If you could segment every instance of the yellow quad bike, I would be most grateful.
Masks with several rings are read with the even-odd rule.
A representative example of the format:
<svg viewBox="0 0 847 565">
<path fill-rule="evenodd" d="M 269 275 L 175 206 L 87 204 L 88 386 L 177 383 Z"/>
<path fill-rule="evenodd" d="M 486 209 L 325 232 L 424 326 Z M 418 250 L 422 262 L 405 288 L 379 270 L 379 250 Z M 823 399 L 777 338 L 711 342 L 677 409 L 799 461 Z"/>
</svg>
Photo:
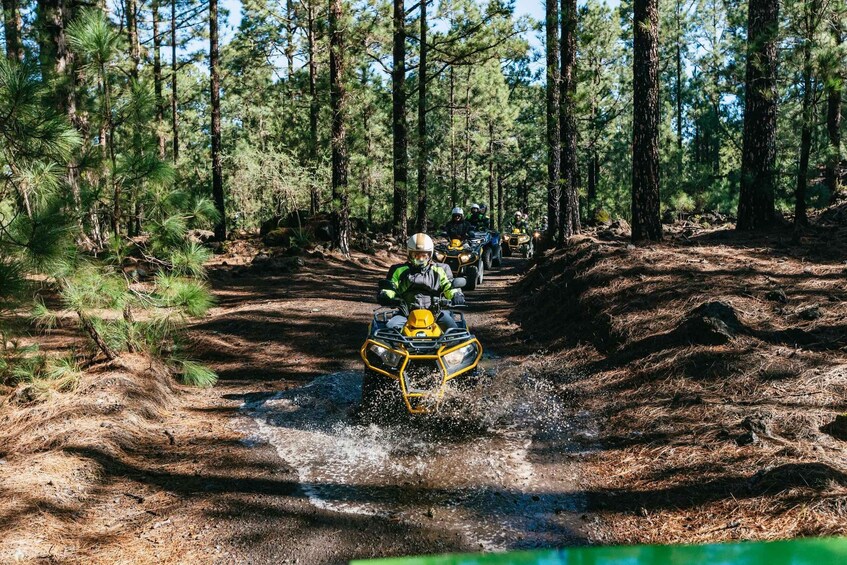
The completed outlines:
<svg viewBox="0 0 847 565">
<path fill-rule="evenodd" d="M 503 255 L 509 257 L 516 253 L 520 253 L 525 259 L 531 259 L 534 254 L 536 244 L 541 236 L 540 230 L 534 230 L 531 234 L 522 231 L 514 227 L 510 233 L 503 233 L 501 246 Z"/>
<path fill-rule="evenodd" d="M 449 306 L 449 300 L 441 297 L 434 299 L 431 309 L 409 309 L 404 305 L 397 308 L 378 308 L 369 327 L 368 338 L 359 351 L 365 366 L 363 375 L 361 413 L 370 415 L 379 414 L 397 404 L 401 398 L 406 411 L 411 414 L 422 414 L 436 410 L 451 380 L 457 385 L 474 385 L 478 376 L 477 367 L 482 356 L 482 346 L 476 337 L 469 332 L 463 313 L 452 310 L 450 312 L 458 327 L 444 330 L 435 322 L 441 311 Z M 403 328 L 390 328 L 387 323 L 394 315 L 405 315 L 408 319 Z M 462 288 L 466 280 L 458 277 L 453 280 L 453 288 Z"/>
<path fill-rule="evenodd" d="M 434 257 L 437 262 L 448 266 L 453 275 L 457 277 L 463 277 L 467 282 L 467 290 L 474 290 L 483 283 L 485 274 L 484 249 L 485 239 L 480 233 L 480 237 L 473 237 L 464 242 L 458 239 L 452 239 L 447 242 L 440 242 L 435 245 Z"/>
</svg>

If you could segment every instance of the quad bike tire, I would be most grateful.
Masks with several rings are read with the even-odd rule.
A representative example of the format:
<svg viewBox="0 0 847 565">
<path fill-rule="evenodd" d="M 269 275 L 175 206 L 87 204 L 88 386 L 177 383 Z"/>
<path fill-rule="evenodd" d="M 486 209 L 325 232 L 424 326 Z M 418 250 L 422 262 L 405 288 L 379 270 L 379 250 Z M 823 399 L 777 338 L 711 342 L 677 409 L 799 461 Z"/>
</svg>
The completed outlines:
<svg viewBox="0 0 847 565">
<path fill-rule="evenodd" d="M 390 408 L 392 396 L 398 395 L 400 391 L 393 391 L 392 388 L 394 381 L 372 370 L 365 368 L 363 373 L 361 402 L 357 410 L 357 414 L 360 419 L 367 421 L 373 421 L 377 419 Z"/>
<path fill-rule="evenodd" d="M 492 259 L 492 266 L 499 269 L 502 265 L 502 246 L 498 245 L 496 249 L 496 253 L 494 255 Z"/>
<path fill-rule="evenodd" d="M 493 261 L 493 253 L 490 247 L 484 250 L 482 260 L 483 258 L 483 264 L 485 269 L 489 271 L 492 267 Z"/>
<path fill-rule="evenodd" d="M 502 256 L 509 257 L 512 255 L 512 251 L 509 245 L 503 245 L 501 246 Z"/>
<path fill-rule="evenodd" d="M 532 258 L 534 254 L 534 245 L 530 242 L 525 248 L 523 252 L 523 257 L 526 259 L 532 259 Z"/>
<path fill-rule="evenodd" d="M 467 267 L 465 271 L 465 277 L 467 281 L 466 290 L 475 290 L 478 285 L 482 283 L 483 273 L 483 262 L 480 260 L 478 264 L 474 266 Z"/>
</svg>

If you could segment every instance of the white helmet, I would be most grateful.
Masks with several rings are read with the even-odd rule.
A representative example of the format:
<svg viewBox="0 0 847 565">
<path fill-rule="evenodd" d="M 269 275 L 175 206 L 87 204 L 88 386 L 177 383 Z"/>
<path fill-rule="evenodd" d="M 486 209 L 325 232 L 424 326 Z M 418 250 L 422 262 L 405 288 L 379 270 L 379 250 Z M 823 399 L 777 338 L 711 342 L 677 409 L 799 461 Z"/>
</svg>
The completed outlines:
<svg viewBox="0 0 847 565">
<path fill-rule="evenodd" d="M 451 216 L 459 215 L 464 216 L 464 213 L 462 208 L 458 207 L 454 207 L 451 213 Z"/>
<path fill-rule="evenodd" d="M 470 208 L 471 212 L 472 212 L 475 210 L 479 211 L 480 207 L 478 204 L 474 203 L 473 203 Z"/>
<path fill-rule="evenodd" d="M 407 241 L 407 253 L 410 262 L 416 266 L 421 267 L 425 266 L 431 261 L 434 249 L 434 244 L 432 239 L 427 235 L 423 233 L 418 233 L 411 236 Z M 425 258 L 422 254 L 426 254 Z"/>
<path fill-rule="evenodd" d="M 518 210 L 518 211 L 515 212 L 515 216 L 517 217 L 521 217 L 522 219 L 523 215 L 522 212 Z"/>
</svg>

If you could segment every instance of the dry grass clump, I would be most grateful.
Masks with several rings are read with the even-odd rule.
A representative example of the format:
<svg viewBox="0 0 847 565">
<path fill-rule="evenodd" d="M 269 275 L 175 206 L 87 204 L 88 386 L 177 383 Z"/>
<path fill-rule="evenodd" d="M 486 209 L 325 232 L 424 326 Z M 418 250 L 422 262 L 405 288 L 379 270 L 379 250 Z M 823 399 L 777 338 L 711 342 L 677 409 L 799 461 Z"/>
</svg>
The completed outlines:
<svg viewBox="0 0 847 565">
<path fill-rule="evenodd" d="M 175 391 L 168 370 L 145 355 L 128 355 L 110 364 L 86 372 L 73 392 L 54 394 L 46 401 L 21 406 L 8 398 L 0 407 L 0 528 L 5 533 L 0 540 L 0 563 L 16 560 L 59 559 L 76 555 L 85 543 L 103 543 L 103 524 L 94 522 L 88 514 L 93 505 L 102 505 L 104 493 L 100 479 L 104 469 L 101 462 L 108 459 L 122 461 L 131 460 L 133 452 L 162 431 L 157 426 L 173 401 Z M 97 519 L 108 518 L 108 512 L 98 512 Z"/>
<path fill-rule="evenodd" d="M 547 371 L 595 415 L 600 435 L 587 443 L 594 449 L 584 474 L 590 509 L 604 518 L 604 528 L 596 534 L 599 541 L 631 543 L 701 542 L 730 539 L 759 539 L 847 533 L 847 459 L 842 442 L 821 430 L 847 407 L 847 355 L 847 290 L 843 285 L 844 267 L 839 260 L 815 251 L 823 246 L 788 244 L 792 236 L 778 233 L 756 238 L 728 232 L 710 232 L 676 243 L 637 248 L 624 241 L 603 242 L 584 236 L 563 252 L 546 255 L 525 280 L 517 315 L 526 329 L 558 351 L 562 366 Z M 719 345 L 706 345 L 682 331 L 692 310 L 711 301 L 728 305 L 740 324 L 732 338 Z M 567 379 L 557 375 L 567 366 Z"/>
</svg>

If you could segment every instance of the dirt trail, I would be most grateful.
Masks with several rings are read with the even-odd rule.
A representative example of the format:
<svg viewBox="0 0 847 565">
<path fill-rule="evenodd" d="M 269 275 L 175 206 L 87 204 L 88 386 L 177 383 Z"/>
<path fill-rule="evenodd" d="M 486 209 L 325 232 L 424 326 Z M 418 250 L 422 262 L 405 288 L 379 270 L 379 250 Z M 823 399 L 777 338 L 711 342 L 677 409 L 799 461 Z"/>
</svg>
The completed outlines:
<svg viewBox="0 0 847 565">
<path fill-rule="evenodd" d="M 393 261 L 391 256 L 357 254 L 350 260 L 315 254 L 301 258 L 254 257 L 255 248 L 237 241 L 232 254 L 218 256 L 208 272 L 219 305 L 187 331 L 192 356 L 216 369 L 221 379 L 213 389 L 201 390 L 178 386 L 165 376 L 169 394 L 154 394 L 150 360 L 139 356 L 132 373 L 128 358 L 89 377 L 93 393 L 82 396 L 87 416 L 62 411 L 53 420 L 63 433 L 57 448 L 15 459 L 0 454 L 0 523 L 7 535 L 0 538 L 0 561 L 92 563 L 341 563 L 356 558 L 583 544 L 583 495 L 577 485 L 580 454 L 571 452 L 574 420 L 558 389 L 530 374 L 524 361 L 539 362 L 530 345 L 520 342 L 521 328 L 512 322 L 511 285 L 527 265 L 511 259 L 468 296 L 467 318 L 486 349 L 484 364 L 493 384 L 457 398 L 458 410 L 420 421 L 361 425 L 353 416 L 360 394 L 360 348 L 373 310 L 377 283 Z M 77 446 L 72 426 L 84 421 L 89 427 Z M 114 406 L 114 415 L 100 405 Z"/>
<path fill-rule="evenodd" d="M 211 279 L 220 303 L 207 319 L 191 328 L 195 355 L 218 371 L 222 381 L 211 393 L 192 395 L 199 404 L 192 408 L 219 435 L 197 457 L 205 493 L 185 493 L 188 513 L 209 524 L 215 534 L 204 543 L 178 539 L 178 522 L 173 522 L 170 543 L 182 543 L 187 553 L 212 554 L 221 562 L 273 562 L 332 563 L 365 557 L 574 544 L 582 541 L 576 464 L 570 464 L 566 450 L 570 419 L 555 391 L 525 375 L 513 356 L 533 353 L 531 347 L 515 339 L 519 328 L 507 320 L 511 312 L 510 285 L 525 266 L 522 260 L 508 260 L 502 269 L 490 273 L 481 289 L 468 293 L 467 317 L 486 348 L 485 369 L 494 375 L 494 386 L 484 394 L 471 393 L 464 415 L 474 426 L 459 425 L 449 419 L 391 425 L 358 425 L 352 416 L 360 392 L 360 362 L 358 354 L 374 304 L 376 284 L 391 263 L 388 257 L 356 256 L 351 260 L 310 258 L 294 274 L 230 266 L 213 267 Z"/>
</svg>

